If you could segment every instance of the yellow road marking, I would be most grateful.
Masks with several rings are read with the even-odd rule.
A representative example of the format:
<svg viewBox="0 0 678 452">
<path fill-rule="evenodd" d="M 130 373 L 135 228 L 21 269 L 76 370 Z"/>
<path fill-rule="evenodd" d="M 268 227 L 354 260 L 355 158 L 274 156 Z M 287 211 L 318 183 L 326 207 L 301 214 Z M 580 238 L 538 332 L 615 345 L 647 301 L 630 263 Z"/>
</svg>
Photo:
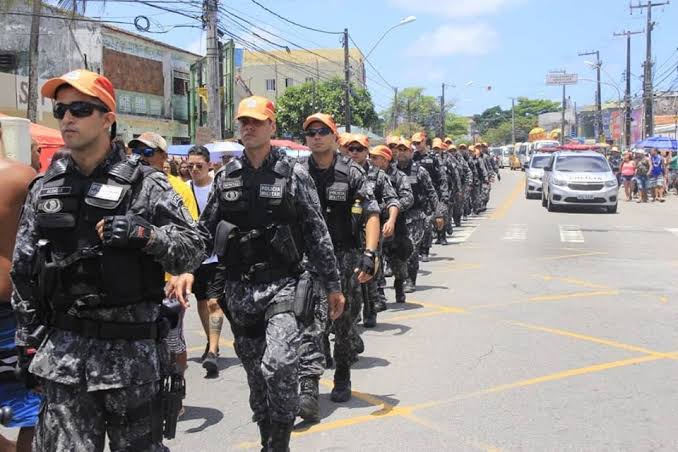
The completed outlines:
<svg viewBox="0 0 678 452">
<path fill-rule="evenodd" d="M 600 291 L 578 292 L 547 295 L 531 297 L 527 300 L 531 302 L 556 301 L 567 299 L 583 298 L 603 296 L 611 296 L 620 294 L 618 290 L 604 290 Z"/>
<path fill-rule="evenodd" d="M 660 296 L 659 298 L 660 302 L 665 303 L 669 302 L 668 301 L 668 297 L 666 296 Z"/>
<path fill-rule="evenodd" d="M 612 289 L 608 286 L 602 285 L 583 280 L 573 278 L 553 276 L 551 275 L 533 274 L 532 276 L 543 279 L 545 281 L 551 281 L 553 280 L 584 287 L 596 289 L 608 290 Z"/>
<path fill-rule="evenodd" d="M 432 317 L 448 314 L 448 312 L 444 311 L 432 311 L 434 312 L 429 312 L 410 314 L 403 315 L 392 317 L 384 317 L 383 320 L 389 322 L 421 318 Z"/>
<path fill-rule="evenodd" d="M 572 258 L 579 257 L 583 257 L 601 255 L 606 255 L 610 253 L 606 252 L 596 252 L 592 251 L 590 252 L 586 252 L 571 254 L 562 255 L 556 256 L 551 256 L 538 258 L 536 259 L 542 261 L 549 260 L 555 260 Z"/>
<path fill-rule="evenodd" d="M 421 302 L 416 300 L 415 304 L 418 304 L 424 307 L 430 308 L 437 309 L 444 312 L 455 313 L 461 313 L 465 312 L 465 309 L 457 307 L 453 307 Z"/>
<path fill-rule="evenodd" d="M 488 218 L 492 220 L 496 220 L 501 219 L 505 216 L 515 201 L 519 194 L 523 193 L 524 187 L 524 181 L 520 180 L 516 185 L 513 190 L 510 194 L 492 214 L 490 214 Z"/>
</svg>

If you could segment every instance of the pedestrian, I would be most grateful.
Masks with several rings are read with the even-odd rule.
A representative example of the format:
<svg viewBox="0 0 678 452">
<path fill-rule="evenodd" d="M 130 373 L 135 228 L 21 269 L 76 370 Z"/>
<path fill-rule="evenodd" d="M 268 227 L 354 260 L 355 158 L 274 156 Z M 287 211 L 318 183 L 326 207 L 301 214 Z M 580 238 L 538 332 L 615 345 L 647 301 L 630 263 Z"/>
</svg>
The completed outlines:
<svg viewBox="0 0 678 452">
<path fill-rule="evenodd" d="M 658 201 L 663 202 L 665 201 L 664 196 L 664 158 L 661 156 L 656 148 L 652 148 L 650 152 L 650 169 L 648 175 L 648 187 L 652 195 L 652 202 Z"/>
<path fill-rule="evenodd" d="M 618 185 L 622 184 L 620 169 L 622 163 L 622 159 L 620 151 L 618 147 L 614 146 L 610 149 L 610 154 L 608 157 L 608 161 L 615 177 L 617 179 Z"/>
<path fill-rule="evenodd" d="M 209 233 L 210 256 L 213 246 L 223 268 L 222 278 L 215 281 L 222 286 L 221 308 L 229 320 L 233 332 L 235 349 L 246 373 L 250 392 L 249 402 L 260 431 L 262 450 L 279 452 L 288 450 L 292 426 L 299 409 L 298 379 L 300 332 L 313 308 L 305 303 L 309 279 L 302 269 L 302 256 L 306 255 L 327 295 L 330 319 L 337 319 L 345 309 L 339 275 L 327 227 L 323 219 L 313 181 L 303 166 L 270 144 L 276 130 L 274 102 L 262 97 L 252 96 L 241 100 L 236 116 L 244 149 L 243 155 L 230 161 L 215 177 L 207 205 L 201 214 L 200 223 Z M 172 289 L 181 298 L 192 289 L 194 275 L 186 274 L 175 279 Z"/>
<path fill-rule="evenodd" d="M 426 230 L 429 211 L 435 218 L 442 218 L 445 213 L 432 182 L 431 177 L 426 169 L 413 160 L 413 149 L 409 140 L 401 139 L 397 147 L 397 168 L 405 174 L 412 188 L 414 199 L 413 207 L 407 211 L 407 227 L 413 247 L 413 251 L 408 259 L 408 277 L 404 284 L 404 293 L 413 293 L 416 289 L 416 283 L 419 266 L 419 252 Z"/>
<path fill-rule="evenodd" d="M 382 256 L 388 260 L 394 280 L 395 303 L 405 303 L 406 299 L 404 284 L 408 276 L 407 262 L 414 250 L 408 231 L 407 222 L 407 213 L 414 203 L 414 197 L 411 186 L 406 175 L 398 169 L 396 164 L 393 160 L 392 152 L 387 146 L 381 145 L 370 149 L 370 161 L 377 167 L 386 172 L 397 195 L 399 203 L 398 213 L 393 234 L 387 237 L 383 227 L 382 231 L 385 237 L 382 249 Z M 379 285 L 382 294 L 385 283 L 384 273 L 381 273 Z"/>
<path fill-rule="evenodd" d="M 636 172 L 635 179 L 639 195 L 638 203 L 643 203 L 647 202 L 648 196 L 647 192 L 648 188 L 648 176 L 650 169 L 650 161 L 646 154 L 643 150 L 636 150 Z"/>
<path fill-rule="evenodd" d="M 206 339 L 205 349 L 201 357 L 202 365 L 209 378 L 215 378 L 219 371 L 217 361 L 219 354 L 219 345 L 224 315 L 218 303 L 219 291 L 213 291 L 219 286 L 213 281 L 218 277 L 217 272 L 218 258 L 213 254 L 204 260 L 194 275 L 195 279 L 193 286 L 193 292 L 197 300 L 197 308 Z M 210 152 L 206 147 L 199 145 L 189 148 L 187 161 L 191 179 L 187 184 L 197 206 L 199 215 L 203 212 L 207 205 L 209 195 L 213 187 L 213 178 L 210 174 Z"/>
<path fill-rule="evenodd" d="M 337 152 L 336 124 L 331 116 L 323 113 L 316 113 L 306 118 L 303 125 L 307 144 L 312 154 L 304 164 L 315 183 L 320 204 L 332 241 L 341 276 L 341 281 L 346 305 L 343 314 L 331 323 L 335 335 L 334 354 L 335 369 L 334 384 L 330 397 L 333 402 L 345 402 L 351 399 L 351 383 L 350 368 L 356 361 L 364 346 L 354 323 L 361 313 L 363 296 L 361 285 L 366 283 L 374 276 L 375 264 L 380 232 L 379 215 L 380 211 L 364 170 L 350 159 Z M 317 380 L 302 381 L 302 392 L 312 391 L 316 395 Z"/>
<path fill-rule="evenodd" d="M 162 422 L 176 421 L 176 412 L 168 413 L 156 408 L 165 402 L 158 390 L 169 360 L 164 337 L 166 323 L 158 317 L 164 294 L 164 270 L 177 275 L 197 268 L 204 253 L 202 239 L 192 218 L 162 172 L 141 164 L 138 156 L 126 157 L 124 150 L 112 142 L 116 130 L 115 93 L 110 80 L 99 74 L 80 69 L 47 81 L 41 89 L 42 97 L 54 99 L 54 114 L 70 153 L 50 166 L 45 175 L 32 185 L 20 220 L 12 267 L 14 286 L 13 305 L 18 321 L 16 344 L 23 350 L 43 338 L 27 370 L 39 378 L 45 399 L 36 428 L 33 450 L 103 451 L 106 436 L 111 450 L 167 451 L 162 444 Z M 35 266 L 42 284 L 32 287 Z"/>
<path fill-rule="evenodd" d="M 630 152 L 626 152 L 620 167 L 620 172 L 627 201 L 632 201 L 632 182 L 636 172 L 636 164 L 632 157 Z"/>
<path fill-rule="evenodd" d="M 348 149 L 352 159 L 356 163 L 366 172 L 368 184 L 372 190 L 380 210 L 380 223 L 382 228 L 379 243 L 393 238 L 400 209 L 400 205 L 397 194 L 387 174 L 379 167 L 375 165 L 368 159 L 369 143 L 367 136 L 360 134 L 355 134 L 348 144 Z M 367 293 L 363 290 L 364 305 L 363 312 L 363 325 L 367 328 L 374 328 L 377 323 L 377 313 L 386 309 L 386 300 L 383 287 L 379 289 L 379 282 L 383 277 L 382 265 L 379 265 L 375 276 L 367 284 Z M 376 253 L 381 256 L 382 250 L 380 246 Z"/>
<path fill-rule="evenodd" d="M 675 151 L 673 151 L 671 160 L 669 166 L 669 192 L 671 188 L 676 189 L 676 193 L 678 196 L 678 153 Z"/>
<path fill-rule="evenodd" d="M 179 176 L 184 182 L 188 182 L 191 178 L 187 160 L 182 159 L 179 164 Z"/>
<path fill-rule="evenodd" d="M 2 129 L 0 129 L 0 177 L 3 189 L 0 193 L 0 400 L 0 408 L 10 408 L 13 416 L 3 426 L 19 429 L 16 442 L 11 441 L 0 434 L 0 450 L 7 451 L 30 452 L 41 403 L 41 396 L 33 390 L 35 381 L 26 373 L 22 373 L 23 381 L 17 380 L 14 370 L 16 363 L 27 358 L 21 351 L 15 339 L 17 332 L 17 322 L 12 311 L 12 282 L 10 278 L 10 267 L 21 209 L 28 191 L 29 185 L 36 175 L 36 170 L 30 166 L 7 158 L 2 148 Z"/>
<path fill-rule="evenodd" d="M 664 182 L 664 186 L 663 191 L 665 196 L 669 195 L 670 185 L 670 172 L 671 156 L 671 152 L 666 149 L 663 153 L 664 175 L 663 174 Z"/>
</svg>

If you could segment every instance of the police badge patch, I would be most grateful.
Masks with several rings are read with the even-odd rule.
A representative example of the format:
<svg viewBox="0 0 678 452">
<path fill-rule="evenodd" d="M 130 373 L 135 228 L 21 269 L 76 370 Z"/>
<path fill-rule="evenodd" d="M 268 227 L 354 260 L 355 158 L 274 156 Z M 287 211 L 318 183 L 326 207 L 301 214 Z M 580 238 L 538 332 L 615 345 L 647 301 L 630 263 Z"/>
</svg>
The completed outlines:
<svg viewBox="0 0 678 452">
<path fill-rule="evenodd" d="M 239 191 L 226 191 L 224 192 L 223 193 L 223 197 L 226 201 L 233 202 L 239 200 L 241 197 L 241 192 Z"/>
<path fill-rule="evenodd" d="M 275 185 L 261 184 L 259 190 L 259 197 L 261 198 L 278 199 L 282 199 L 283 195 L 283 185 Z"/>
<path fill-rule="evenodd" d="M 46 213 L 55 213 L 60 212 L 63 208 L 63 202 L 59 199 L 49 199 L 45 201 L 40 205 L 40 210 Z"/>
</svg>

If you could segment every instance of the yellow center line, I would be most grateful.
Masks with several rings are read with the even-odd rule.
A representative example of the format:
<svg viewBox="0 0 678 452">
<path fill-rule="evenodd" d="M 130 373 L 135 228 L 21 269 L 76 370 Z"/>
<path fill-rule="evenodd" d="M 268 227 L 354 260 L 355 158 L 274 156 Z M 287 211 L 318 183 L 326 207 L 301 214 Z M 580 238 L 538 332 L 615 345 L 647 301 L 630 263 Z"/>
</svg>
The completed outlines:
<svg viewBox="0 0 678 452">
<path fill-rule="evenodd" d="M 569 254 L 557 256 L 551 256 L 539 258 L 536 259 L 540 261 L 555 260 L 571 258 L 582 257 L 601 255 L 605 255 L 610 254 L 607 252 L 585 252 L 581 253 Z"/>
<path fill-rule="evenodd" d="M 587 281 L 579 279 L 564 277 L 553 276 L 551 275 L 534 274 L 531 276 L 542 279 L 545 281 L 553 281 L 553 280 L 575 285 L 589 288 L 607 290 L 612 290 L 609 286 L 602 285 Z"/>
<path fill-rule="evenodd" d="M 502 219 L 508 212 L 519 195 L 523 192 L 524 186 L 524 181 L 519 180 L 513 190 L 510 194 L 501 204 L 488 218 L 494 220 Z"/>
<path fill-rule="evenodd" d="M 567 299 L 583 298 L 605 296 L 613 296 L 619 294 L 619 290 L 604 290 L 600 291 L 580 292 L 564 293 L 531 297 L 527 301 L 532 302 L 555 301 Z"/>
</svg>

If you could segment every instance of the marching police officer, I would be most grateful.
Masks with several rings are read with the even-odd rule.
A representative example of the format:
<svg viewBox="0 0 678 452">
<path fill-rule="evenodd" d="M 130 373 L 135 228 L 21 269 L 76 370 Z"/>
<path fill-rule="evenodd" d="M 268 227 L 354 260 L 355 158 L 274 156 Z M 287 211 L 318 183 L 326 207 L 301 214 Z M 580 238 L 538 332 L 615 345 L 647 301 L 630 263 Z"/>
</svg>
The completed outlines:
<svg viewBox="0 0 678 452">
<path fill-rule="evenodd" d="M 445 221 L 446 225 L 445 230 L 437 231 L 437 237 L 436 244 L 447 245 L 446 234 L 452 235 L 453 231 L 453 225 L 454 221 L 453 214 L 455 210 L 455 206 L 458 202 L 460 193 L 462 189 L 462 184 L 456 160 L 447 153 L 448 146 L 439 138 L 434 138 L 432 145 L 433 151 L 437 153 L 438 157 L 445 172 L 446 177 L 450 194 L 448 201 Z"/>
<path fill-rule="evenodd" d="M 444 214 L 444 208 L 439 199 L 428 171 L 416 162 L 413 161 L 413 151 L 409 140 L 401 139 L 396 149 L 398 161 L 397 168 L 405 174 L 412 188 L 414 199 L 414 204 L 407 212 L 407 227 L 413 246 L 413 251 L 408 259 L 408 277 L 404 284 L 404 293 L 414 292 L 416 288 L 416 280 L 419 267 L 419 251 L 425 232 L 428 219 L 427 212 L 431 212 L 437 218 L 442 218 Z"/>
<path fill-rule="evenodd" d="M 373 277 L 380 232 L 379 207 L 369 186 L 365 171 L 349 158 L 337 153 L 337 128 L 332 116 L 317 112 L 305 119 L 303 126 L 307 142 L 312 154 L 304 164 L 315 183 L 321 207 L 331 238 L 340 271 L 346 306 L 342 315 L 332 323 L 335 336 L 334 357 L 335 364 L 334 385 L 330 397 L 333 402 L 347 402 L 351 397 L 350 369 L 364 345 L 356 329 L 355 320 L 360 314 L 362 306 L 362 291 L 360 285 L 366 283 Z M 317 394 L 317 379 L 309 381 L 301 381 L 302 392 L 308 391 Z M 312 263 L 320 265 L 325 263 Z"/>
<path fill-rule="evenodd" d="M 396 164 L 392 162 L 392 151 L 387 146 L 379 145 L 370 150 L 370 161 L 377 167 L 386 172 L 397 195 L 399 203 L 399 210 L 394 233 L 384 240 L 382 248 L 382 256 L 388 259 L 394 278 L 395 299 L 396 303 L 404 303 L 406 299 L 403 285 L 408 275 L 407 262 L 413 250 L 413 245 L 408 233 L 406 213 L 414 205 L 414 196 L 406 175 L 398 169 Z M 379 288 L 381 295 L 386 284 L 383 271 L 380 276 Z"/>
<path fill-rule="evenodd" d="M 20 221 L 12 268 L 14 286 L 13 305 L 18 318 L 17 343 L 20 347 L 40 346 L 28 370 L 40 379 L 45 400 L 36 429 L 34 450 L 102 451 L 108 435 L 111 450 L 166 451 L 162 443 L 162 412 L 158 398 L 159 384 L 168 355 L 162 338 L 167 329 L 159 319 L 160 306 L 164 295 L 164 271 L 176 274 L 192 270 L 198 266 L 204 254 L 202 240 L 194 222 L 162 172 L 141 164 L 137 156 L 126 158 L 124 150 L 110 141 L 115 135 L 116 107 L 114 87 L 106 77 L 86 70 L 77 70 L 46 82 L 42 89 L 42 96 L 55 99 L 54 116 L 58 119 L 64 141 L 70 152 L 50 166 L 43 177 L 38 178 L 31 187 Z"/>
<path fill-rule="evenodd" d="M 448 155 L 456 161 L 462 186 L 459 194 L 454 206 L 452 217 L 456 226 L 460 226 L 462 218 L 465 214 L 465 206 L 470 193 L 471 186 L 473 182 L 473 174 L 469 165 L 453 143 L 451 138 L 446 138 L 445 142 L 448 146 Z"/>
<path fill-rule="evenodd" d="M 344 303 L 338 271 L 329 234 L 321 212 L 313 181 L 303 166 L 272 147 L 270 140 L 276 129 L 275 107 L 269 99 L 252 95 L 240 102 L 237 114 L 241 138 L 245 148 L 243 156 L 229 162 L 217 173 L 207 205 L 199 221 L 214 239 L 214 249 L 223 267 L 224 296 L 220 301 L 233 331 L 236 352 L 246 372 L 250 389 L 250 405 L 260 429 L 262 450 L 287 451 L 292 427 L 299 408 L 298 383 L 299 348 L 301 341 L 300 329 L 313 314 L 313 307 L 307 302 L 311 298 L 309 275 L 302 272 L 302 256 L 307 255 L 327 295 L 330 316 L 333 320 L 342 314 Z M 183 275 L 176 281 L 175 292 L 182 294 L 191 288 L 192 275 Z"/>
<path fill-rule="evenodd" d="M 376 166 L 368 159 L 369 141 L 366 135 L 354 134 L 348 145 L 348 150 L 352 159 L 366 171 L 369 186 L 372 190 L 379 205 L 381 212 L 380 216 L 382 228 L 381 240 L 392 239 L 396 226 L 396 222 L 399 216 L 400 206 L 398 198 L 390 179 L 380 167 Z M 372 328 L 376 326 L 377 313 L 386 309 L 386 302 L 383 288 L 379 291 L 378 283 L 383 277 L 382 265 L 378 267 L 376 276 L 367 283 L 367 295 L 364 300 L 364 316 L 363 323 L 366 328 Z"/>
</svg>

